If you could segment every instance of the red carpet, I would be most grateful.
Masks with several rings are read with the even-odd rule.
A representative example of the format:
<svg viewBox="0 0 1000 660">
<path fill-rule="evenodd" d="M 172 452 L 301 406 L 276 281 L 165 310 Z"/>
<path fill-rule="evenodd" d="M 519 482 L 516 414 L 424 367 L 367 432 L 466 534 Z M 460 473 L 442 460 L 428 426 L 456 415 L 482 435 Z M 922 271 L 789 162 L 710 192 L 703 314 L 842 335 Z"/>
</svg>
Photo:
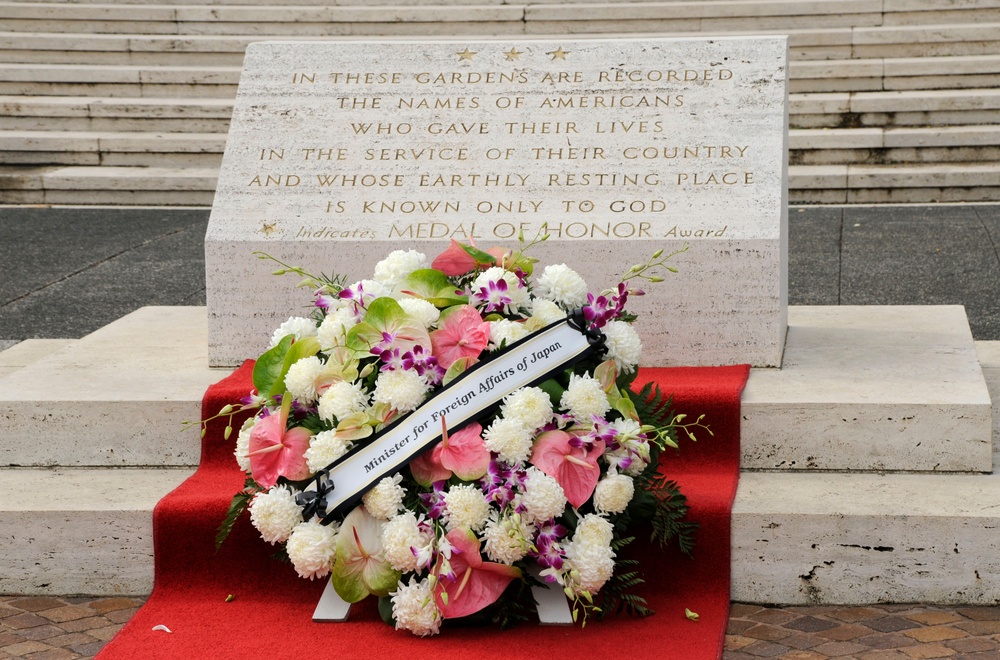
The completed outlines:
<svg viewBox="0 0 1000 660">
<path fill-rule="evenodd" d="M 697 446 L 683 441 L 681 454 L 665 453 L 664 463 L 689 499 L 693 518 L 701 524 L 693 561 L 676 551 L 660 555 L 644 550 L 645 595 L 657 614 L 647 619 L 615 617 L 580 628 L 521 626 L 504 632 L 483 628 L 446 629 L 437 637 L 419 639 L 382 623 L 370 601 L 354 607 L 348 624 L 313 624 L 310 617 L 324 584 L 297 579 L 291 567 L 267 559 L 277 549 L 265 544 L 244 515 L 218 554 L 213 549 L 215 532 L 232 496 L 244 482 L 232 455 L 232 442 L 222 442 L 224 423 L 213 423 L 205 437 L 199 471 L 160 502 L 154 511 L 155 589 L 147 603 L 99 655 L 99 659 L 304 658 L 465 658 L 470 657 L 531 658 L 615 657 L 691 660 L 720 657 L 729 608 L 730 546 L 730 512 L 739 473 L 739 399 L 749 371 L 747 366 L 711 368 L 644 369 L 635 386 L 653 380 L 666 392 L 673 392 L 677 411 L 705 415 L 716 436 L 701 435 Z M 250 370 L 245 366 L 209 390 L 202 405 L 206 417 L 250 390 Z M 698 623 L 685 619 L 685 607 L 701 615 Z M 161 623 L 173 633 L 150 630 Z"/>
</svg>

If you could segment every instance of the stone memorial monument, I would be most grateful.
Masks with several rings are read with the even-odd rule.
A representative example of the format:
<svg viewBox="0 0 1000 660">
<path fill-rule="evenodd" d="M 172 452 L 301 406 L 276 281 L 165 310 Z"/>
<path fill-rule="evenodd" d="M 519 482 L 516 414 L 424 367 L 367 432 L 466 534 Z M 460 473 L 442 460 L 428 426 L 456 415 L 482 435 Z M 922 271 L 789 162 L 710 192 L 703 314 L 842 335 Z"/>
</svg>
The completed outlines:
<svg viewBox="0 0 1000 660">
<path fill-rule="evenodd" d="M 369 276 L 375 263 L 396 248 L 416 248 L 433 257 L 454 238 L 484 247 L 515 245 L 517 235 L 550 234 L 550 240 L 531 254 L 544 264 L 565 262 L 583 274 L 592 288 L 613 287 L 633 263 L 644 262 L 655 249 L 686 250 L 671 260 L 678 272 L 634 304 L 648 365 L 750 363 L 756 366 L 780 366 L 786 328 L 787 270 L 787 45 L 785 37 L 446 42 L 274 42 L 253 44 L 248 48 L 206 240 L 207 292 L 211 365 L 232 365 L 261 353 L 273 328 L 291 315 L 305 315 L 310 292 L 293 299 L 289 281 L 271 275 L 275 263 L 254 258 L 257 250 L 315 273 L 339 273 L 352 281 Z"/>
</svg>

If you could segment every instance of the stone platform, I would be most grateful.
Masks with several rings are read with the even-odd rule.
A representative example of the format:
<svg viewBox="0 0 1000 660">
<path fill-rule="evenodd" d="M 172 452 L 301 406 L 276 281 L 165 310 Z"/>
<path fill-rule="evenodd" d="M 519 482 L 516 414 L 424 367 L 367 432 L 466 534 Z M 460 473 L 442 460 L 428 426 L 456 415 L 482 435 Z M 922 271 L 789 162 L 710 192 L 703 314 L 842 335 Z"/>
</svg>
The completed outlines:
<svg viewBox="0 0 1000 660">
<path fill-rule="evenodd" d="M 887 602 L 992 603 L 1000 600 L 1000 563 L 996 558 L 995 528 L 1000 524 L 1000 478 L 990 474 L 991 416 L 988 386 L 996 393 L 1000 382 L 1000 342 L 973 342 L 963 310 L 952 307 L 790 307 L 786 369 L 752 371 L 744 401 L 744 472 L 733 512 L 733 599 L 767 603 L 856 603 Z M 31 424 L 36 433 L 16 441 L 18 445 L 51 436 L 48 449 L 21 453 L 20 467 L 0 468 L 0 491 L 12 494 L 0 502 L 0 534 L 24 539 L 24 547 L 0 557 L 0 593 L 61 594 L 145 594 L 152 585 L 150 513 L 155 502 L 194 469 L 197 433 L 180 434 L 180 421 L 196 418 L 203 389 L 226 372 L 205 368 L 205 308 L 145 308 L 0 378 L 0 414 L 6 451 L 12 452 L 10 419 Z M 812 461 L 761 469 L 760 451 L 779 431 Z M 131 400 L 146 415 L 137 426 L 106 409 Z M 72 428 L 101 430 L 100 451 L 89 450 Z M 43 506 L 27 485 L 40 483 L 50 495 Z M 812 351 L 816 338 L 839 343 L 837 350 Z M 872 354 L 898 356 L 872 370 Z M 860 406 L 862 415 L 847 418 L 851 408 Z M 59 412 L 75 405 L 74 419 Z M 23 345 L 20 362 L 35 342 Z M 943 458 L 935 474 L 934 454 Z"/>
</svg>

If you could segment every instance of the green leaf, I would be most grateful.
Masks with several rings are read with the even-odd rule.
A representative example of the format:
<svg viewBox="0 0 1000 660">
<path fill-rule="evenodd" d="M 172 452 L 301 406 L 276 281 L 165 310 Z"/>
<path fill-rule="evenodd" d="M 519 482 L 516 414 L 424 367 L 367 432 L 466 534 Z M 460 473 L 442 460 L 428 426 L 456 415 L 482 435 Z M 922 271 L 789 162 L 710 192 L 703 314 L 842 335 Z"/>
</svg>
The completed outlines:
<svg viewBox="0 0 1000 660">
<path fill-rule="evenodd" d="M 414 272 L 401 284 L 397 288 L 399 292 L 422 298 L 440 308 L 466 304 L 468 299 L 464 296 L 456 293 L 457 288 L 441 271 L 434 269 L 421 269 Z M 491 260 L 491 256 L 487 255 Z"/>
<path fill-rule="evenodd" d="M 442 385 L 446 385 L 473 366 L 478 360 L 469 356 L 465 356 L 458 359 L 450 365 L 445 374 L 442 381 Z"/>
<path fill-rule="evenodd" d="M 363 506 L 357 506 L 345 519 L 337 536 L 336 560 L 331 577 L 331 582 L 339 596 L 349 603 L 358 602 L 370 594 L 385 596 L 395 589 L 402 574 L 391 566 L 383 557 L 381 534 L 383 525 L 368 513 Z"/>
<path fill-rule="evenodd" d="M 699 615 L 695 612 L 694 612 L 687 608 L 685 608 L 685 615 L 687 619 L 694 621 L 699 621 Z"/>
<path fill-rule="evenodd" d="M 420 345 L 429 350 L 431 345 L 430 338 L 424 326 L 407 315 L 400 305 L 393 298 L 384 297 L 376 299 L 369 304 L 368 310 L 363 320 L 348 331 L 345 341 L 347 347 L 355 352 L 366 355 L 370 353 L 371 348 L 383 341 L 383 332 L 397 336 L 392 344 L 393 348 L 398 348 L 402 351 L 410 350 L 414 345 Z"/>
<path fill-rule="evenodd" d="M 492 266 L 496 264 L 496 260 L 492 255 L 473 246 L 459 243 L 460 247 L 468 254 L 476 260 L 477 264 Z"/>
<path fill-rule="evenodd" d="M 269 393 L 276 382 L 283 378 L 282 369 L 286 355 L 294 339 L 294 335 L 287 335 L 275 346 L 267 351 L 259 357 L 254 367 L 252 378 L 254 387 L 260 395 L 265 396 Z"/>
<path fill-rule="evenodd" d="M 236 494 L 232 500 L 225 516 L 217 531 L 215 542 L 215 549 L 217 553 L 222 544 L 231 532 L 236 521 L 243 512 L 248 506 L 254 495 L 261 490 L 252 477 L 248 477 L 245 482 L 244 489 Z"/>
<path fill-rule="evenodd" d="M 560 401 L 565 389 L 557 380 L 550 378 L 537 386 L 549 396 L 554 408 L 558 409 L 560 405 Z"/>
</svg>

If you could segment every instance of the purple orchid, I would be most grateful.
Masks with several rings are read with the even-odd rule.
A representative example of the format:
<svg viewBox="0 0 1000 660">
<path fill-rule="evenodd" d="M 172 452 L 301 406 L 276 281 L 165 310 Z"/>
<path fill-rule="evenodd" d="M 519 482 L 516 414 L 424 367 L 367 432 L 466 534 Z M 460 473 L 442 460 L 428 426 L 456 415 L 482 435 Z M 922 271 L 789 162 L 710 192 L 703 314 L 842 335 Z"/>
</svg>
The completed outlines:
<svg viewBox="0 0 1000 660">
<path fill-rule="evenodd" d="M 445 480 L 433 482 L 431 493 L 421 493 L 419 497 L 427 510 L 427 514 L 429 518 L 437 520 L 444 514 L 446 508 L 444 495 L 446 482 Z"/>
<path fill-rule="evenodd" d="M 484 312 L 488 314 L 495 311 L 501 311 L 508 305 L 512 304 L 512 299 L 507 295 L 508 287 L 506 280 L 502 278 L 494 281 L 489 281 L 485 287 L 481 287 L 478 292 L 476 291 L 471 292 L 470 298 L 475 301 L 477 305 L 485 304 Z"/>
</svg>

